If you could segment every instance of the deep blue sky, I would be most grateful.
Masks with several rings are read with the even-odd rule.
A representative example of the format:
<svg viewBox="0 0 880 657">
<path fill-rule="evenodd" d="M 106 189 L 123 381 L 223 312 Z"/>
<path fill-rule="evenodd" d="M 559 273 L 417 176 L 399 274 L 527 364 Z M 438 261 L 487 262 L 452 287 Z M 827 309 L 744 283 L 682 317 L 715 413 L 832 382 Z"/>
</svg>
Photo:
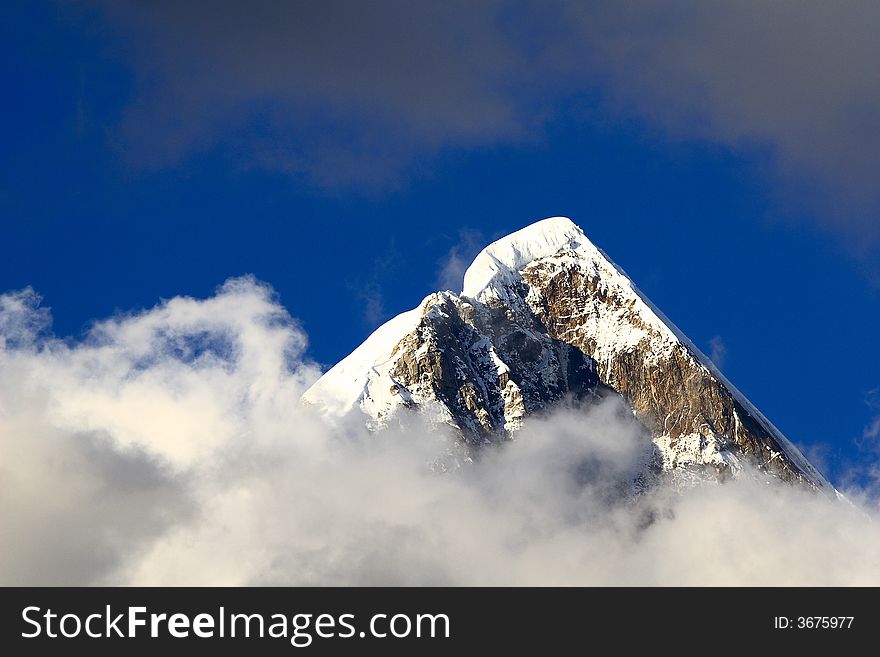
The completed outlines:
<svg viewBox="0 0 880 657">
<path fill-rule="evenodd" d="M 462 99 L 432 116 L 437 99 L 411 106 L 410 82 L 371 93 L 350 82 L 351 95 L 333 95 L 346 59 L 321 72 L 318 84 L 301 67 L 289 66 L 268 82 L 254 72 L 262 65 L 255 54 L 234 75 L 214 45 L 171 52 L 163 41 L 164 20 L 180 26 L 192 17 L 158 14 L 149 31 L 122 10 L 116 16 L 102 5 L 13 3 L 0 27 L 0 136 L 0 292 L 32 286 L 53 311 L 56 334 L 76 337 L 95 319 L 181 294 L 207 296 L 228 277 L 250 273 L 271 284 L 310 336 L 310 356 L 330 365 L 352 350 L 383 320 L 416 304 L 436 287 L 451 249 L 466 257 L 481 243 L 547 216 L 569 215 L 707 354 L 716 335 L 727 350 L 722 369 L 786 434 L 802 446 L 838 481 L 853 463 L 867 459 L 871 443 L 864 430 L 879 411 L 868 403 L 880 383 L 880 295 L 876 281 L 875 206 L 791 146 L 772 118 L 760 126 L 723 116 L 713 122 L 712 105 L 698 106 L 700 129 L 682 129 L 649 88 L 628 84 L 625 58 L 589 79 L 559 73 L 552 89 L 542 89 L 538 74 L 468 105 L 460 71 L 446 81 Z M 524 68 L 508 52 L 485 79 Z M 252 73 L 261 83 L 238 98 L 227 98 Z M 815 139 L 839 162 L 833 135 Z M 435 78 L 456 63 L 431 59 Z M 255 53 L 233 39 L 236 21 L 229 19 L 230 47 Z M 379 61 L 376 74 L 401 76 Z M 215 67 L 185 65 L 185 61 L 215 61 Z M 516 17 L 504 35 L 524 29 Z M 280 48 L 272 57 L 303 57 Z M 330 42 L 338 28 L 322 22 Z M 491 117 L 484 127 L 472 117 Z"/>
</svg>

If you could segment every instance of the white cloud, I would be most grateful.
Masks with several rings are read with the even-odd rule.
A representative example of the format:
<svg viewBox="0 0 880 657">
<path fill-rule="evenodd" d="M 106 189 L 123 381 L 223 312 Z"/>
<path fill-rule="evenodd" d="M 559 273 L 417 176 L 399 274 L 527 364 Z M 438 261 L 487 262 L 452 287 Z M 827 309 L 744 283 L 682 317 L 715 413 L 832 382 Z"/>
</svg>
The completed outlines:
<svg viewBox="0 0 880 657">
<path fill-rule="evenodd" d="M 464 275 L 468 267 L 487 242 L 483 235 L 478 231 L 470 229 L 463 229 L 459 231 L 458 242 L 454 244 L 440 262 L 435 287 L 442 290 L 449 290 L 459 294 L 463 286 Z"/>
<path fill-rule="evenodd" d="M 568 408 L 529 422 L 518 440 L 486 453 L 476 464 L 448 474 L 433 473 L 428 465 L 450 438 L 415 424 L 380 435 L 369 435 L 358 424 L 330 428 L 297 403 L 300 392 L 319 374 L 303 357 L 306 338 L 267 288 L 248 278 L 229 281 L 210 299 L 175 298 L 147 312 L 101 321 L 84 342 L 72 346 L 39 334 L 45 323 L 32 292 L 2 297 L 0 319 L 6 341 L 0 353 L 0 579 L 1 583 L 227 584 L 880 584 L 880 527 L 868 511 L 783 485 L 771 486 L 751 477 L 676 493 L 662 487 L 637 499 L 619 495 L 646 460 L 650 444 L 614 400 L 588 411 Z"/>
<path fill-rule="evenodd" d="M 876 415 L 865 428 L 863 435 L 864 438 L 873 441 L 880 439 L 880 415 Z M 880 388 L 876 388 L 868 392 L 866 400 L 868 407 L 874 411 L 880 411 Z"/>
<path fill-rule="evenodd" d="M 715 335 L 709 342 L 710 350 L 710 358 L 719 369 L 722 368 L 726 361 L 727 353 L 727 347 L 721 336 Z"/>
</svg>

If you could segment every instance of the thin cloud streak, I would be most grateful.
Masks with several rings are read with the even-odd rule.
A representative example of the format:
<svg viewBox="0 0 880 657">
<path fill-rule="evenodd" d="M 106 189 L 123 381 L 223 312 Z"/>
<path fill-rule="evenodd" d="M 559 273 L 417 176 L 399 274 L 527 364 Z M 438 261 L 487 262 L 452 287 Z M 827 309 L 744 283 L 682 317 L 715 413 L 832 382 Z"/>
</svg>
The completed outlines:
<svg viewBox="0 0 880 657">
<path fill-rule="evenodd" d="M 719 369 L 722 369 L 726 361 L 727 355 L 727 348 L 725 343 L 721 337 L 716 335 L 709 341 L 710 351 L 710 358 Z"/>
<path fill-rule="evenodd" d="M 464 228 L 459 231 L 458 240 L 449 250 L 439 264 L 439 268 L 434 287 L 441 290 L 449 290 L 459 294 L 462 289 L 465 272 L 485 245 L 487 241 L 480 231 Z"/>
</svg>

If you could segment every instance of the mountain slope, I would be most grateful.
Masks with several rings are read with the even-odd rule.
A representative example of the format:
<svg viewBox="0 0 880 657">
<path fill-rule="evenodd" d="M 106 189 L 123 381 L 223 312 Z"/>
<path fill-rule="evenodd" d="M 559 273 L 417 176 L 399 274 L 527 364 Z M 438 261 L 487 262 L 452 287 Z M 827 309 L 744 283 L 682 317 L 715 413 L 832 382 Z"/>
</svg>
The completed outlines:
<svg viewBox="0 0 880 657">
<path fill-rule="evenodd" d="M 513 437 L 527 415 L 547 410 L 565 398 L 590 399 L 619 394 L 650 433 L 658 455 L 658 467 L 669 472 L 713 472 L 723 476 L 739 472 L 743 459 L 778 479 L 801 482 L 819 489 L 832 488 L 803 456 L 634 285 L 629 278 L 567 218 L 556 217 L 540 221 L 491 244 L 480 253 L 465 274 L 463 293 L 440 292 L 427 296 L 416 309 L 400 315 L 376 330 L 358 349 L 326 373 L 303 397 L 332 417 L 362 412 L 371 427 L 381 427 L 403 408 L 416 409 L 430 419 L 456 428 L 465 443 L 473 446 Z"/>
</svg>

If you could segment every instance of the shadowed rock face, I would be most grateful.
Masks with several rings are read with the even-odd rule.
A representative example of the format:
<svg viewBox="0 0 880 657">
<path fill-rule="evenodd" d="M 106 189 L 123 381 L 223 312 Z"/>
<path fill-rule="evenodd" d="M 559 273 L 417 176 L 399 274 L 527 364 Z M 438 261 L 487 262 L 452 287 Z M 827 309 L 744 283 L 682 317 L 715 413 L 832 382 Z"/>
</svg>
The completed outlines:
<svg viewBox="0 0 880 657">
<path fill-rule="evenodd" d="M 655 444 L 656 469 L 684 476 L 734 476 L 747 461 L 771 476 L 825 490 L 833 490 L 796 448 L 636 289 L 632 282 L 567 219 L 555 218 L 536 223 L 485 248 L 466 273 L 464 293 L 439 292 L 428 296 L 416 310 L 403 314 L 382 327 L 354 353 L 331 370 L 305 395 L 306 401 L 340 413 L 363 411 L 370 426 L 381 427 L 402 411 L 416 411 L 455 430 L 469 449 L 514 437 L 527 416 L 548 411 L 566 399 L 585 403 L 611 395 L 620 395 Z"/>
<path fill-rule="evenodd" d="M 579 401 L 602 396 L 612 391 L 599 380 L 595 362 L 576 347 L 549 336 L 531 312 L 514 313 L 510 308 L 491 308 L 477 302 L 469 302 L 449 293 L 442 293 L 425 300 L 423 317 L 415 330 L 405 336 L 392 351 L 396 361 L 391 373 L 399 394 L 406 395 L 410 408 L 428 400 L 440 402 L 449 413 L 448 423 L 455 427 L 469 444 L 480 444 L 509 438 L 519 429 L 525 416 L 547 410 L 566 397 Z"/>
<path fill-rule="evenodd" d="M 785 480 L 813 482 L 816 472 L 803 472 L 759 419 L 750 414 L 725 386 L 700 361 L 685 344 L 680 344 L 667 355 L 657 358 L 651 352 L 652 338 L 644 338 L 630 349 L 613 353 L 596 364 L 599 380 L 623 396 L 641 422 L 665 445 L 671 458 L 668 467 L 680 466 L 678 455 L 690 455 L 697 451 L 704 453 L 711 442 L 718 452 L 738 455 Z M 599 278 L 570 263 L 559 263 L 556 257 L 529 266 L 523 273 L 524 278 L 538 293 L 534 311 L 551 337 L 564 340 L 587 354 L 594 354 L 597 344 L 583 320 L 592 313 L 601 314 L 623 301 L 614 292 L 603 287 Z M 643 323 L 635 313 L 626 313 L 630 321 L 650 334 L 653 329 Z M 709 462 L 721 471 L 728 469 L 730 464 Z"/>
</svg>

